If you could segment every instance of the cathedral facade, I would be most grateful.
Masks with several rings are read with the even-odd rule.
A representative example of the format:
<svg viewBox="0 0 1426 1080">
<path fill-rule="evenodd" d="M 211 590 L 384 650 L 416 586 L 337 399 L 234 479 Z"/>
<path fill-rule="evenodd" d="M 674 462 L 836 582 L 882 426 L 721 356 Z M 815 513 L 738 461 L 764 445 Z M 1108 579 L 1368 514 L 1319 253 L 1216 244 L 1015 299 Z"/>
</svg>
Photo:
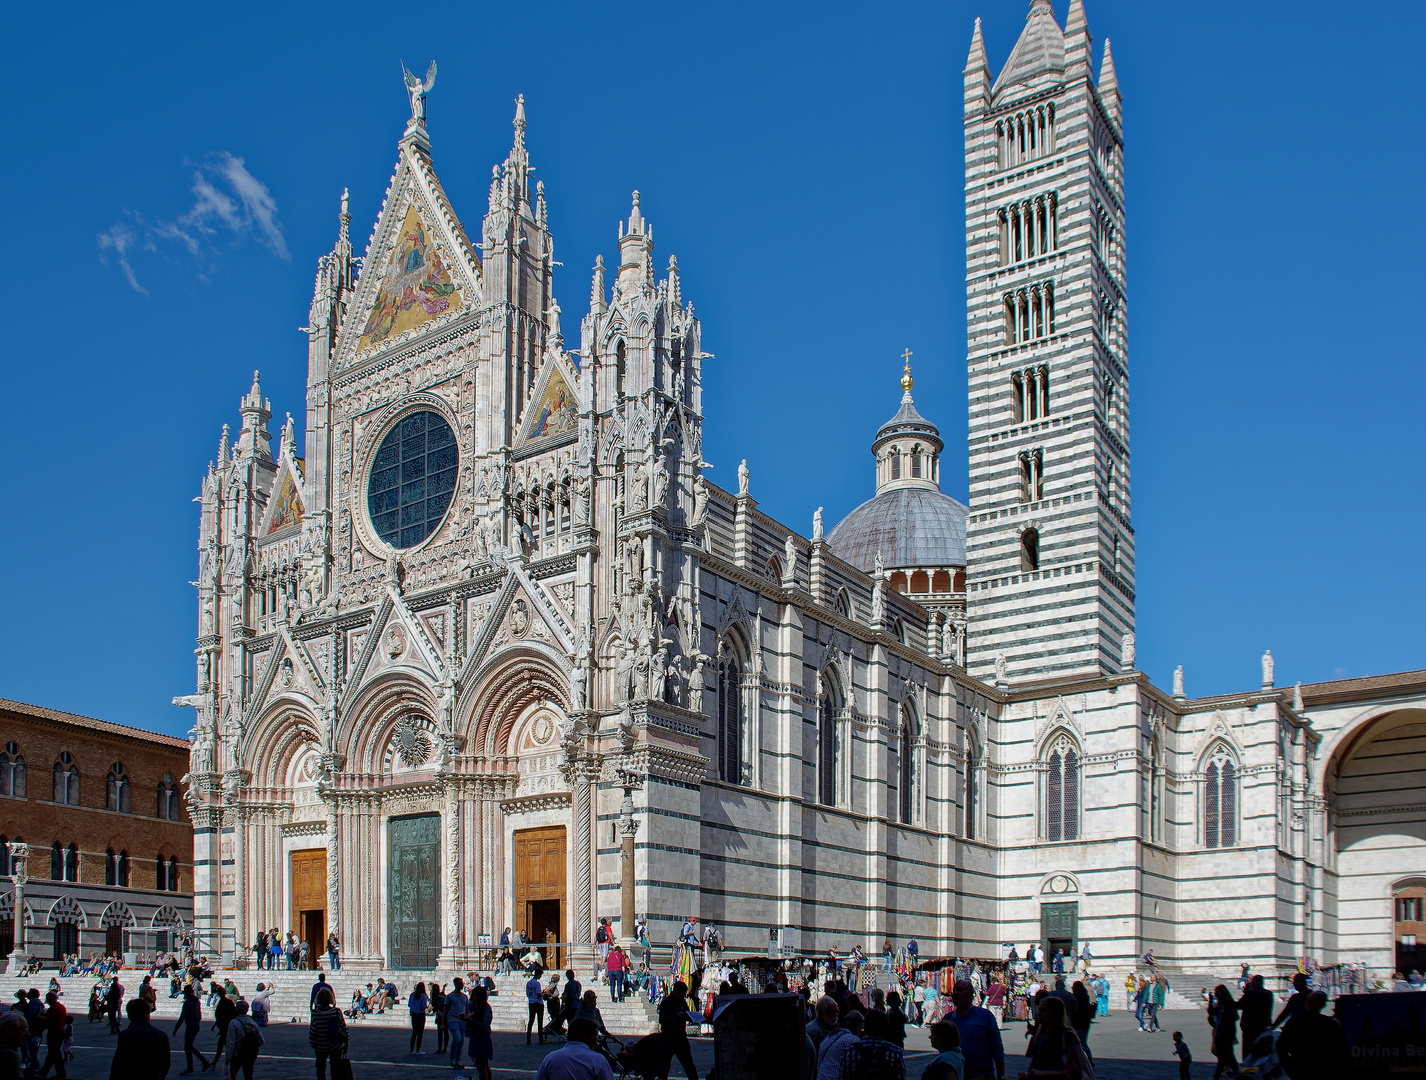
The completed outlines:
<svg viewBox="0 0 1426 1080">
<path fill-rule="evenodd" d="M 716 377 L 673 258 L 656 271 L 653 232 L 635 193 L 609 266 L 598 258 L 576 348 L 564 338 L 543 184 L 532 184 L 523 99 L 473 240 L 436 175 L 424 106 L 435 77 L 407 78 L 413 112 L 364 259 L 355 257 L 344 196 L 336 246 L 320 260 L 310 315 L 304 437 L 289 413 L 275 442 L 257 374 L 201 485 L 196 693 L 177 701 L 197 711 L 186 792 L 195 828 L 195 923 L 208 948 L 244 955 L 261 928 L 295 928 L 319 950 L 333 931 L 354 967 L 465 970 L 506 926 L 542 941 L 588 943 L 601 916 L 626 937 L 644 913 L 655 941 L 671 941 L 688 912 L 717 923 L 735 951 L 847 949 L 915 936 L 924 955 L 1000 956 L 1002 942 L 1092 947 L 1097 958 L 1129 960 L 1147 950 L 1186 966 L 1352 959 L 1391 965 L 1394 897 L 1426 882 L 1422 808 L 1392 804 L 1402 753 L 1426 753 L 1426 672 L 1282 690 L 1265 655 L 1261 684 L 1244 694 L 1203 700 L 1157 689 L 1134 665 L 1134 570 L 1130 494 L 1122 109 L 1107 41 L 1096 79 L 1081 0 L 1060 26 L 1048 0 L 1035 0 L 1016 48 L 993 79 L 977 24 L 965 73 L 970 506 L 941 493 L 942 439 L 914 403 L 909 365 L 893 415 L 872 438 L 874 496 L 825 533 L 818 510 L 808 536 L 759 512 L 745 464 L 732 491 L 704 477 L 701 384 Z"/>
</svg>

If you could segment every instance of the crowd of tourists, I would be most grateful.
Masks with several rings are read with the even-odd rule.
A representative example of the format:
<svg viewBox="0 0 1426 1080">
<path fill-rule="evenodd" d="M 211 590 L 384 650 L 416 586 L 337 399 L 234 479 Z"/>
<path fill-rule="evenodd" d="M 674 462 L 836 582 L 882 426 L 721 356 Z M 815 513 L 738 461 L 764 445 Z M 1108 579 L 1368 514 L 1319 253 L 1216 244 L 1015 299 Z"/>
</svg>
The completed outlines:
<svg viewBox="0 0 1426 1080">
<path fill-rule="evenodd" d="M 284 934 L 278 927 L 259 932 L 252 946 L 256 968 L 271 970 L 309 970 L 313 967 L 310 942 L 290 930 Z M 332 970 L 340 970 L 340 942 L 337 933 L 333 932 L 328 935 L 325 947 L 328 963 Z"/>
</svg>

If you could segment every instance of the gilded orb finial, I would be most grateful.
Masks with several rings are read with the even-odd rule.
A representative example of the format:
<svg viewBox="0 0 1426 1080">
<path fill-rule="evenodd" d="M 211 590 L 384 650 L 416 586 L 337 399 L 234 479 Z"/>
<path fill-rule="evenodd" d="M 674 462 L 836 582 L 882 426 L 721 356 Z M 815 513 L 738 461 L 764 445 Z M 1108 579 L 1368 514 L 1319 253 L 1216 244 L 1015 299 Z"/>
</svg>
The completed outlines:
<svg viewBox="0 0 1426 1080">
<path fill-rule="evenodd" d="M 904 370 L 900 382 L 904 391 L 908 392 L 912 389 L 913 383 L 913 379 L 910 370 L 910 358 L 914 353 L 908 348 L 901 354 L 904 361 Z"/>
</svg>

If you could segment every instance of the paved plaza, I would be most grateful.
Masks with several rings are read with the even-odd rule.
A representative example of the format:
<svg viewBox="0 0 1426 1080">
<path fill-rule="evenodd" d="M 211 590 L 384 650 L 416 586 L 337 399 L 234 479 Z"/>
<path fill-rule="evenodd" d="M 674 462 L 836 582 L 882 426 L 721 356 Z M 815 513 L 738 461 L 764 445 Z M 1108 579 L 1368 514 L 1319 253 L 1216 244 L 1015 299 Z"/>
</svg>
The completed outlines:
<svg viewBox="0 0 1426 1080">
<path fill-rule="evenodd" d="M 1214 1066 L 1208 1054 L 1208 1029 L 1198 1011 L 1164 1012 L 1165 1032 L 1151 1035 L 1137 1033 L 1131 1015 L 1113 1014 L 1091 1031 L 1098 1080 L 1171 1080 L 1177 1076 L 1177 1062 L 1171 1056 L 1170 1030 L 1183 1030 L 1196 1059 L 1192 1076 L 1210 1078 Z M 355 1074 L 362 1079 L 418 1080 L 422 1077 L 474 1076 L 474 1069 L 451 1070 L 445 1055 L 434 1053 L 435 1033 L 428 1028 L 426 1057 L 407 1056 L 408 1034 L 403 1028 L 355 1026 L 351 1033 L 351 1053 Z M 265 1044 L 254 1074 L 260 1080 L 307 1080 L 314 1075 L 312 1056 L 307 1044 L 305 1024 L 275 1023 L 264 1030 Z M 496 1032 L 492 1072 L 499 1078 L 532 1078 L 542 1058 L 559 1044 L 526 1045 L 522 1034 Z M 76 1026 L 75 1058 L 68 1075 L 83 1080 L 108 1076 L 114 1041 L 103 1024 L 88 1025 L 82 1021 Z M 907 1079 L 916 1080 L 933 1055 L 925 1031 L 911 1028 L 906 1043 Z M 1023 1023 L 1006 1027 L 1007 1077 L 1013 1078 L 1026 1066 Z M 712 1039 L 692 1039 L 699 1077 L 706 1077 L 712 1064 Z M 180 1039 L 172 1040 L 175 1052 L 170 1076 L 176 1076 L 184 1067 Z M 199 1046 L 208 1057 L 216 1037 L 206 1024 Z M 682 1071 L 675 1061 L 670 1075 L 681 1079 Z M 159 1027 L 171 1032 L 172 1021 Z"/>
</svg>

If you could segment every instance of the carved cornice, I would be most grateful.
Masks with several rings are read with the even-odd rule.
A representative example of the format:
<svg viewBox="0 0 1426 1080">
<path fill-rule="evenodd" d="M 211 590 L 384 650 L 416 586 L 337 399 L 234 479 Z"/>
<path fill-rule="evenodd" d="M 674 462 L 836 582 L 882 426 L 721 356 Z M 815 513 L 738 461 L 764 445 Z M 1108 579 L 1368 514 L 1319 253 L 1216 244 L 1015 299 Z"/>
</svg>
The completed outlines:
<svg viewBox="0 0 1426 1080">
<path fill-rule="evenodd" d="M 500 806 L 506 815 L 522 814 L 548 810 L 565 810 L 572 806 L 572 797 L 569 792 L 562 793 L 548 793 L 503 800 Z"/>
</svg>

